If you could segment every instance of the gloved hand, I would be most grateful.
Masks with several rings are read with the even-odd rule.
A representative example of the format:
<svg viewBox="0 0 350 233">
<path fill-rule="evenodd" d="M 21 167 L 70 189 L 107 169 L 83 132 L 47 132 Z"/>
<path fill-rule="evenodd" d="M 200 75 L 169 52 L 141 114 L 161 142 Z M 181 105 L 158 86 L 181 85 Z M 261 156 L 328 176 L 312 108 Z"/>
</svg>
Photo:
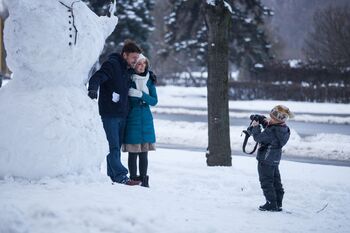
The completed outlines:
<svg viewBox="0 0 350 233">
<path fill-rule="evenodd" d="M 92 99 L 97 99 L 98 95 L 97 96 L 97 91 L 95 90 L 89 90 L 88 92 L 88 96 Z"/>
<path fill-rule="evenodd" d="M 129 91 L 128 95 L 132 97 L 136 97 L 141 98 L 143 94 L 142 91 L 140 91 L 134 88 L 130 88 Z"/>
</svg>

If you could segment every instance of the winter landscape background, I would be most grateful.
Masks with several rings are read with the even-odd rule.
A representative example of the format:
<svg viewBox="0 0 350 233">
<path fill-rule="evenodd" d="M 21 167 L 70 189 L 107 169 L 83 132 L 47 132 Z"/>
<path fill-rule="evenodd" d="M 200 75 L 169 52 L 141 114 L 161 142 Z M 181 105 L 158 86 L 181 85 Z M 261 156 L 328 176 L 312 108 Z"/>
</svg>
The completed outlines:
<svg viewBox="0 0 350 233">
<path fill-rule="evenodd" d="M 7 62 L 13 73 L 11 79 L 5 79 L 0 90 L 0 223 L 0 233 L 55 232 L 131 232 L 201 232 L 215 233 L 232 232 L 350 232 L 350 182 L 350 103 L 318 102 L 307 102 L 275 99 L 229 100 L 229 108 L 232 167 L 207 167 L 205 154 L 208 143 L 207 100 L 207 87 L 187 87 L 182 83 L 157 87 L 159 103 L 152 109 L 157 137 L 157 150 L 149 155 L 150 188 L 113 185 L 106 174 L 105 155 L 109 152 L 97 109 L 97 103 L 87 96 L 85 83 L 90 71 L 102 51 L 105 40 L 115 25 L 125 30 L 125 21 L 136 18 L 139 23 L 144 22 L 137 17 L 144 1 L 117 1 L 126 7 L 127 15 L 118 14 L 118 25 L 116 18 L 98 17 L 81 2 L 76 3 L 77 21 L 79 32 L 76 45 L 71 47 L 67 32 L 68 28 L 67 11 L 57 0 L 42 1 L 38 0 L 0 0 L 0 11 L 8 18 L 5 22 L 5 48 L 8 53 Z M 255 155 L 247 156 L 241 152 L 243 137 L 241 133 L 250 123 L 249 116 L 256 113 L 266 115 L 277 104 L 287 105 L 296 116 L 287 123 L 291 129 L 291 139 L 284 148 L 280 169 L 286 193 L 282 213 L 259 212 L 257 207 L 265 202 L 259 183 Z M 301 1 L 269 1 L 275 8 L 292 9 L 307 3 Z M 289 59 L 302 54 L 291 45 L 282 53 Z M 156 1 L 156 10 L 151 13 L 155 16 L 169 1 Z M 287 21 L 273 21 L 286 31 Z M 161 66 L 156 57 L 151 57 L 154 67 Z M 162 30 L 156 25 L 151 36 Z M 127 164 L 127 153 L 122 156 L 123 164 Z M 328 1 L 320 1 L 319 6 L 326 6 Z M 186 83 L 190 77 L 178 77 Z M 234 79 L 238 74 L 238 70 L 232 70 Z M 62 0 L 68 5 L 74 1 Z M 306 22 L 290 15 L 296 21 Z M 341 5 L 345 1 L 334 1 Z"/>
</svg>

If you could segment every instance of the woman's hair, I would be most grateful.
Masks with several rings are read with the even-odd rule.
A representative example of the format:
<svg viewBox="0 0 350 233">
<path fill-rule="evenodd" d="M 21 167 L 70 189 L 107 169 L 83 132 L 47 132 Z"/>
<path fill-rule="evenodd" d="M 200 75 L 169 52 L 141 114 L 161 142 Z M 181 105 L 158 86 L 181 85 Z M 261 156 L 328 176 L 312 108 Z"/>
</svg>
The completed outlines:
<svg viewBox="0 0 350 233">
<path fill-rule="evenodd" d="M 150 72 L 150 77 L 151 81 L 155 84 L 157 84 L 157 79 L 156 75 L 152 72 Z"/>
<path fill-rule="evenodd" d="M 124 41 L 124 45 L 121 52 L 122 56 L 125 53 L 142 53 L 142 50 L 141 49 L 136 43 L 129 39 L 128 39 Z"/>
</svg>

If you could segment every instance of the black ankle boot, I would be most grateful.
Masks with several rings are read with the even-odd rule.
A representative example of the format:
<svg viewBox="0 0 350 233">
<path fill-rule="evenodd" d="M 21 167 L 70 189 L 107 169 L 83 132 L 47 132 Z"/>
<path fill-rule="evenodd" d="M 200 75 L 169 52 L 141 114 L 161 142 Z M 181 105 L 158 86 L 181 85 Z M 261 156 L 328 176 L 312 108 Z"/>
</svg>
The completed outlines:
<svg viewBox="0 0 350 233">
<path fill-rule="evenodd" d="M 264 205 L 260 206 L 259 205 L 259 210 L 264 211 L 280 211 L 278 207 L 277 206 L 276 202 L 272 202 L 266 201 L 266 203 Z"/>
<path fill-rule="evenodd" d="M 149 176 L 144 176 L 142 177 L 141 178 L 141 186 L 146 187 L 150 188 L 149 187 Z"/>
</svg>

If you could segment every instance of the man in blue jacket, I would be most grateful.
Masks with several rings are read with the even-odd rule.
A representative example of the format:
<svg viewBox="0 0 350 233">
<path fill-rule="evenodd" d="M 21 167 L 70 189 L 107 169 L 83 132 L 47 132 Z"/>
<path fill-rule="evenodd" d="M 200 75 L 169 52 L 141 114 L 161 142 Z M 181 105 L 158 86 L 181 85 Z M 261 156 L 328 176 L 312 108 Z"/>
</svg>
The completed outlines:
<svg viewBox="0 0 350 233">
<path fill-rule="evenodd" d="M 99 111 L 109 145 L 109 153 L 107 156 L 107 174 L 113 182 L 129 185 L 139 185 L 140 181 L 131 180 L 127 177 L 128 171 L 121 162 L 121 154 L 120 150 L 124 132 L 126 118 L 128 111 L 128 92 L 130 84 L 130 77 L 132 73 L 132 68 L 138 59 L 141 49 L 133 41 L 126 41 L 122 50 L 121 54 L 114 53 L 109 56 L 108 60 L 104 62 L 99 70 L 93 74 L 89 81 L 88 96 L 92 99 L 97 99 L 98 95 L 97 92 L 99 88 L 99 97 L 98 101 Z"/>
</svg>

